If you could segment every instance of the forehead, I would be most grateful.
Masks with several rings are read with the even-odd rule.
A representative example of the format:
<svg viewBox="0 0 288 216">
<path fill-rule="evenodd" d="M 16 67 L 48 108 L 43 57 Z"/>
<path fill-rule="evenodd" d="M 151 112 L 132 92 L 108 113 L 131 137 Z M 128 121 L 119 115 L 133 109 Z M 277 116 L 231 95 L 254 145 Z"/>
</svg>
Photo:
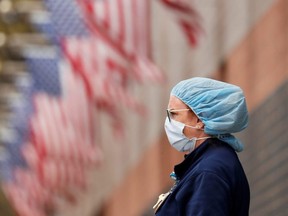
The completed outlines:
<svg viewBox="0 0 288 216">
<path fill-rule="evenodd" d="M 171 95 L 169 99 L 168 108 L 169 109 L 180 109 L 189 108 L 188 106 L 179 99 L 176 97 L 172 95 Z"/>
</svg>

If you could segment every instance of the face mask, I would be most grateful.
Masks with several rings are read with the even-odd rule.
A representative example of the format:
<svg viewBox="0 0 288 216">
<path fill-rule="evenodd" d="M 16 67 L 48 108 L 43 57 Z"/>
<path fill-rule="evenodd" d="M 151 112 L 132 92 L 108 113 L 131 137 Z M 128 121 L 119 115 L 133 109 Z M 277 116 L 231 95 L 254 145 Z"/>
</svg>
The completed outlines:
<svg viewBox="0 0 288 216">
<path fill-rule="evenodd" d="M 199 140 L 203 140 L 209 138 L 211 137 L 203 137 L 199 138 L 193 137 L 190 139 L 187 138 L 183 133 L 184 128 L 185 126 L 191 128 L 199 130 L 203 130 L 196 127 L 183 124 L 183 123 L 171 119 L 171 123 L 166 117 L 165 125 L 165 129 L 169 142 L 173 148 L 174 147 L 177 150 L 181 152 L 190 151 L 190 152 L 194 150 L 195 149 L 196 141 Z"/>
</svg>

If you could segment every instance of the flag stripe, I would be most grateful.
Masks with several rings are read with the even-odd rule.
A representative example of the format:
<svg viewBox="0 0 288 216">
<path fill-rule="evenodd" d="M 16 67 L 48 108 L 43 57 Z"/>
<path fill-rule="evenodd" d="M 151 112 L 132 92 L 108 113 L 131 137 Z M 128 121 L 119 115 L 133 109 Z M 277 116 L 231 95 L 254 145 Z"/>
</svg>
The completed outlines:
<svg viewBox="0 0 288 216">
<path fill-rule="evenodd" d="M 171 12 L 176 18 L 180 26 L 188 41 L 191 46 L 195 46 L 197 43 L 197 38 L 198 34 L 202 32 L 202 31 L 200 24 L 199 25 L 200 17 L 196 10 L 191 6 L 189 5 L 187 1 L 161 0 L 161 1 Z"/>
<path fill-rule="evenodd" d="M 119 13 L 118 12 L 119 28 L 119 42 L 118 42 L 119 44 L 123 44 L 125 40 L 126 36 L 124 29 L 125 29 L 124 12 L 123 4 L 123 0 L 117 0 L 117 4 L 118 8 L 117 6 Z"/>
</svg>

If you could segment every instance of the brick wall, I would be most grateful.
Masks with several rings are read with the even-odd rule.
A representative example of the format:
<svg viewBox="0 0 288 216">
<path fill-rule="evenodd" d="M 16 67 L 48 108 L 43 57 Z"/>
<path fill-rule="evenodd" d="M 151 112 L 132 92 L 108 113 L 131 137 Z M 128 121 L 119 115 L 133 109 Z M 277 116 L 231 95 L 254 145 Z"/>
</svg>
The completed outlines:
<svg viewBox="0 0 288 216">
<path fill-rule="evenodd" d="M 244 153 L 241 158 L 249 180 L 251 189 L 251 203 L 250 214 L 254 216 L 284 216 L 288 215 L 288 165 L 287 161 L 288 155 L 288 132 L 287 134 L 288 117 L 287 113 L 288 109 L 288 80 L 251 113 L 249 126 L 240 137 L 246 145 L 245 155 Z"/>
<path fill-rule="evenodd" d="M 287 78 L 288 73 L 287 69 L 288 63 L 288 2 L 285 0 L 276 0 L 275 4 L 257 24 L 247 37 L 239 44 L 229 56 L 227 62 L 227 71 L 225 79 L 227 81 L 241 86 L 245 91 L 249 108 L 251 110 L 277 88 L 280 83 Z"/>
<path fill-rule="evenodd" d="M 243 88 L 247 97 L 247 102 L 250 112 L 250 116 L 249 127 L 239 136 L 245 144 L 245 151 L 240 154 L 240 158 L 246 171 L 250 184 L 251 190 L 251 202 L 250 215 L 257 216 L 280 216 L 288 215 L 288 158 L 288 120 L 287 116 L 288 108 L 288 4 L 287 0 L 277 0 L 275 4 L 245 39 L 231 54 L 228 58 L 224 68 L 218 76 L 229 82 L 237 84 Z"/>
</svg>

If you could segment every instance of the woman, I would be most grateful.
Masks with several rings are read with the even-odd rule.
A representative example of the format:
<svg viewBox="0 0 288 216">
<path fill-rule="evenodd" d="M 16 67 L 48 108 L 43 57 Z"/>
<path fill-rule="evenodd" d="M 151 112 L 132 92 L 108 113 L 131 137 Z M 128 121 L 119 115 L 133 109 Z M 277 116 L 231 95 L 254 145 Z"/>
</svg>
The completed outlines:
<svg viewBox="0 0 288 216">
<path fill-rule="evenodd" d="M 180 152 L 186 152 L 184 161 L 174 167 L 174 171 L 170 176 L 175 180 L 175 184 L 167 194 L 160 195 L 158 201 L 153 208 L 158 216 L 184 216 L 188 215 L 195 216 L 245 216 L 249 215 L 249 211 L 250 195 L 248 182 L 245 174 L 237 155 L 235 151 L 239 152 L 243 150 L 243 146 L 241 142 L 231 134 L 242 130 L 247 127 L 248 121 L 248 114 L 244 95 L 241 89 L 237 86 L 207 78 L 201 78 L 197 77 L 180 82 L 172 89 L 167 111 L 167 117 L 165 123 L 165 129 L 169 142 L 174 148 Z"/>
</svg>

